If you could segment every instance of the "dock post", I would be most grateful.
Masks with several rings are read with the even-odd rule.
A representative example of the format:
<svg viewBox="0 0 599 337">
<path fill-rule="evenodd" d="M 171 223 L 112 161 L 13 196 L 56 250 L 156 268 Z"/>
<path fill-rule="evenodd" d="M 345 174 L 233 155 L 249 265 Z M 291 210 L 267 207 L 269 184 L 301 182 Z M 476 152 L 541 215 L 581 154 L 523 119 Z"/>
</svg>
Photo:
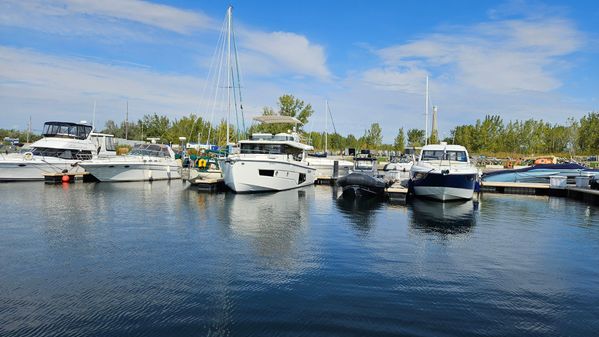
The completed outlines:
<svg viewBox="0 0 599 337">
<path fill-rule="evenodd" d="M 339 171 L 339 161 L 337 160 L 335 160 L 333 166 L 333 175 L 332 177 L 335 181 L 338 177 Z"/>
</svg>

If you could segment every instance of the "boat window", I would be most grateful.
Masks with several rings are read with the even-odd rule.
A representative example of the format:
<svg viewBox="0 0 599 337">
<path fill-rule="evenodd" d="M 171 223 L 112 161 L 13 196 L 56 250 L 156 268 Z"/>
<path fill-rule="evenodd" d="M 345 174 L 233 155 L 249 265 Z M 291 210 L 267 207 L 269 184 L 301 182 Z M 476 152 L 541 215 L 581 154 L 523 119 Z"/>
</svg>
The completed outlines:
<svg viewBox="0 0 599 337">
<path fill-rule="evenodd" d="M 298 185 L 301 184 L 306 181 L 306 174 L 304 173 L 299 173 L 298 184 Z"/>
<path fill-rule="evenodd" d="M 446 160 L 463 162 L 467 162 L 468 158 L 465 151 L 454 151 L 432 150 L 425 150 L 422 154 L 422 161 L 439 160 Z"/>
<path fill-rule="evenodd" d="M 76 160 L 87 160 L 92 159 L 92 155 L 91 151 L 79 151 L 66 149 L 46 148 L 35 148 L 31 151 L 33 155 L 39 156 L 50 157 L 54 157 L 63 159 Z"/>
<path fill-rule="evenodd" d="M 274 175 L 274 170 L 259 170 L 259 175 L 262 176 L 266 176 L 273 177 Z"/>
<path fill-rule="evenodd" d="M 60 137 L 80 139 L 82 140 L 87 138 L 87 137 L 92 130 L 92 126 L 71 123 L 53 122 L 48 122 L 44 124 L 43 133 L 43 137 Z"/>
<path fill-rule="evenodd" d="M 105 141 L 106 148 L 104 149 L 107 151 L 116 151 L 113 139 L 113 137 L 104 137 Z"/>
<path fill-rule="evenodd" d="M 302 150 L 285 144 L 279 144 L 257 143 L 241 143 L 241 153 L 244 154 L 290 154 L 296 157 L 301 157 Z"/>
</svg>

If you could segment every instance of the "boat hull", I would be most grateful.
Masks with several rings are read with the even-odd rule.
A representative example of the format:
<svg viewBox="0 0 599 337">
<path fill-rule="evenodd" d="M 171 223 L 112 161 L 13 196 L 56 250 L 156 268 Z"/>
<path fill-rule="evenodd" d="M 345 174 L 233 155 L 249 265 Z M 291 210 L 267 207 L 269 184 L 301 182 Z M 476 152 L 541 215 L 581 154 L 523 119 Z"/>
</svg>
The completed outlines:
<svg viewBox="0 0 599 337">
<path fill-rule="evenodd" d="M 477 174 L 447 174 L 432 172 L 413 176 L 411 182 L 412 187 L 414 194 L 419 197 L 423 197 L 442 201 L 461 200 L 468 200 L 472 198 L 475 186 Z"/>
<path fill-rule="evenodd" d="M 229 159 L 225 161 L 221 167 L 223 171 L 223 176 L 226 186 L 237 193 L 246 193 L 288 190 L 313 184 L 316 177 L 316 169 L 301 163 L 297 163 L 283 160 L 249 159 Z"/>
<path fill-rule="evenodd" d="M 78 161 L 74 160 L 64 160 L 56 158 L 45 158 L 43 159 L 34 157 L 32 160 L 16 159 L 0 160 L 0 181 L 8 182 L 11 181 L 43 181 L 45 173 L 80 173 L 85 171 L 77 165 Z"/>
<path fill-rule="evenodd" d="M 162 164 L 156 163 L 149 164 L 145 163 L 121 163 L 117 164 L 109 163 L 89 163 L 80 165 L 88 172 L 101 182 L 145 181 L 181 179 L 180 167 L 173 163 L 166 163 Z"/>
</svg>

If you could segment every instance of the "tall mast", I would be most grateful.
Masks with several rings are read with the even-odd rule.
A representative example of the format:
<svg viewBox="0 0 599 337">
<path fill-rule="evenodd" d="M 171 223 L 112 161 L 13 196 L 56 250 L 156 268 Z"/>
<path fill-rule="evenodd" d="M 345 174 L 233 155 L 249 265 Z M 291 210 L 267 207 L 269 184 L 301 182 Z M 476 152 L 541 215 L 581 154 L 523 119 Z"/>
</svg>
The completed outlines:
<svg viewBox="0 0 599 337">
<path fill-rule="evenodd" d="M 125 138 L 127 141 L 128 137 L 128 99 L 126 102 L 126 111 L 125 128 Z"/>
<path fill-rule="evenodd" d="M 31 114 L 29 117 L 28 129 L 27 138 L 27 143 L 29 143 L 31 131 Z"/>
<path fill-rule="evenodd" d="M 325 155 L 327 154 L 328 148 L 328 108 L 328 100 L 325 100 Z"/>
<path fill-rule="evenodd" d="M 229 124 L 231 105 L 231 92 L 232 88 L 231 77 L 231 32 L 232 10 L 232 6 L 229 6 L 227 12 L 227 115 L 226 124 L 227 122 L 226 131 L 226 144 L 229 145 L 229 134 L 230 136 Z"/>
<path fill-rule="evenodd" d="M 426 77 L 426 85 L 425 104 L 425 145 L 429 144 L 428 143 L 428 110 L 429 85 L 429 79 L 427 75 Z"/>
</svg>

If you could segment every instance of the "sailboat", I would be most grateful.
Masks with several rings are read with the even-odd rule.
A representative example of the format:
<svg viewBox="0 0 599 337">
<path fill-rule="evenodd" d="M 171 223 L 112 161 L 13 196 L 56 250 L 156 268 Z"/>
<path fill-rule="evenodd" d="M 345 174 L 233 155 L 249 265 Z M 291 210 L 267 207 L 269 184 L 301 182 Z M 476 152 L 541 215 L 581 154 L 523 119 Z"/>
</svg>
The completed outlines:
<svg viewBox="0 0 599 337">
<path fill-rule="evenodd" d="M 232 15 L 233 7 L 229 6 L 226 13 L 225 20 L 221 33 L 221 37 L 218 41 L 214 57 L 219 59 L 218 70 L 214 74 L 214 95 L 212 105 L 212 114 L 211 123 L 214 116 L 214 111 L 217 107 L 219 98 L 219 89 L 226 88 L 226 138 L 227 152 L 231 146 L 230 137 L 230 117 L 232 108 L 234 108 L 236 115 L 238 107 L 241 112 L 241 118 L 242 124 L 244 119 L 243 114 L 243 105 L 241 99 L 241 92 L 239 62 L 237 52 L 237 48 L 233 26 L 233 19 Z M 187 178 L 190 183 L 198 182 L 209 179 L 219 179 L 223 177 L 221 164 L 222 166 L 224 158 L 222 156 L 223 152 L 208 150 L 201 153 L 188 169 Z M 210 148 L 209 144 L 210 140 L 210 131 L 209 131 L 205 148 Z M 208 73 L 208 82 L 210 82 L 211 73 Z M 240 92 L 235 92 L 236 88 Z M 226 75 L 226 79 L 222 78 Z"/>
<path fill-rule="evenodd" d="M 334 176 L 334 170 L 335 160 L 338 164 L 338 173 L 337 173 L 339 177 L 349 174 L 354 166 L 352 162 L 344 160 L 337 160 L 328 158 L 328 119 L 330 112 L 328 101 L 329 100 L 325 100 L 325 141 L 324 156 L 317 157 L 315 156 L 310 156 L 306 158 L 306 162 L 312 167 L 316 168 L 316 176 L 322 178 L 329 178 Z"/>
</svg>

